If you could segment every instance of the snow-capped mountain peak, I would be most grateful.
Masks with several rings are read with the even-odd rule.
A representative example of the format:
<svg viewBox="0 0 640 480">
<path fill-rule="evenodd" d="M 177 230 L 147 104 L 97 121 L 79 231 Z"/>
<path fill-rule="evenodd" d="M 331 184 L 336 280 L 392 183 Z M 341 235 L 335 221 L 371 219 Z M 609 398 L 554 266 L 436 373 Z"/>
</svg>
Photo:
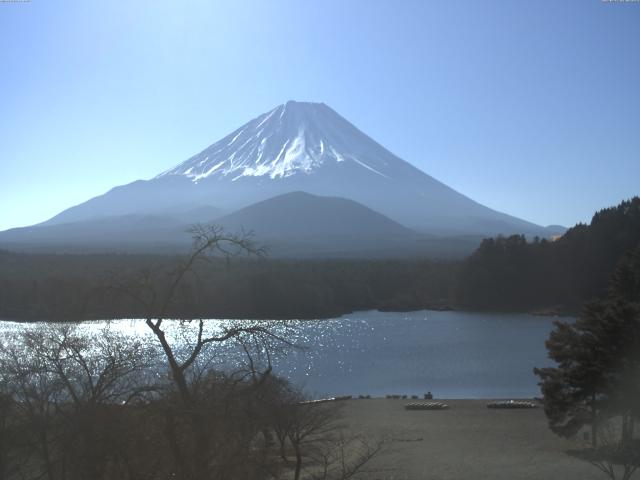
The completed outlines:
<svg viewBox="0 0 640 480">
<path fill-rule="evenodd" d="M 293 192 L 301 192 L 323 197 L 336 197 L 354 201 L 404 226 L 433 234 L 482 235 L 521 233 L 545 235 L 544 228 L 487 208 L 445 185 L 387 150 L 326 105 L 321 103 L 287 102 L 257 117 L 209 147 L 173 168 L 149 180 L 141 180 L 117 187 L 80 205 L 68 209 L 46 222 L 51 225 L 124 215 L 169 215 L 193 219 L 193 212 L 209 212 L 211 207 L 226 214 L 275 197 Z M 279 221 L 292 223 L 284 209 Z M 202 220 L 208 222 L 214 219 L 205 215 Z"/>
<path fill-rule="evenodd" d="M 267 177 L 273 179 L 285 178 L 298 174 L 311 174 L 323 166 L 348 162 L 363 168 L 374 174 L 386 177 L 388 173 L 388 157 L 390 153 L 372 140 L 325 104 L 289 101 L 259 116 L 176 167 L 162 173 L 155 178 L 173 175 L 185 176 L 197 183 L 205 179 L 226 177 L 234 181 L 244 177 Z"/>
</svg>

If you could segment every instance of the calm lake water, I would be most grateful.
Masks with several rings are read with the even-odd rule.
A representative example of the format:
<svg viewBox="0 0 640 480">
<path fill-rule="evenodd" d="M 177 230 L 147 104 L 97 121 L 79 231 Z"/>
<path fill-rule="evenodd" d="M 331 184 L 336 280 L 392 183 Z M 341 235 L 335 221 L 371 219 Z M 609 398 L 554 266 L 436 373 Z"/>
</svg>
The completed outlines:
<svg viewBox="0 0 640 480">
<path fill-rule="evenodd" d="M 375 396 L 390 394 L 421 395 L 429 390 L 438 398 L 519 398 L 540 396 L 536 378 L 532 372 L 533 367 L 553 365 L 546 355 L 544 343 L 553 326 L 553 318 L 516 314 L 422 311 L 405 313 L 365 311 L 327 320 L 295 322 L 295 341 L 306 348 L 279 355 L 274 360 L 274 370 L 302 386 L 313 397 L 368 394 Z M 119 320 L 110 322 L 111 328 L 154 342 L 142 320 Z M 0 330 L 7 332 L 36 327 L 34 325 L 0 321 Z M 79 328 L 91 330 L 104 327 L 105 322 L 86 322 Z M 217 329 L 224 320 L 208 320 L 209 328 Z M 176 328 L 172 335 L 179 337 L 179 322 L 174 322 Z"/>
</svg>

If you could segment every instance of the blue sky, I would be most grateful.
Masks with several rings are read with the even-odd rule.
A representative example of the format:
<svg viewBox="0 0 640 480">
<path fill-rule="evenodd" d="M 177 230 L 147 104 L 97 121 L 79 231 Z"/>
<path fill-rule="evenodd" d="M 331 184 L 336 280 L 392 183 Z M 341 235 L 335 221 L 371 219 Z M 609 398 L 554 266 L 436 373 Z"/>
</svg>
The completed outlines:
<svg viewBox="0 0 640 480">
<path fill-rule="evenodd" d="M 32 0 L 28 3 L 0 3 L 0 229 L 35 223 L 120 184 L 154 176 L 199 151 L 247 121 L 289 99 L 325 102 L 388 149 L 459 191 L 488 206 L 542 224 L 587 222 L 594 211 L 640 193 L 640 4 L 594 0 L 479 1 L 285 0 L 182 1 L 172 0 L 98 1 Z"/>
</svg>

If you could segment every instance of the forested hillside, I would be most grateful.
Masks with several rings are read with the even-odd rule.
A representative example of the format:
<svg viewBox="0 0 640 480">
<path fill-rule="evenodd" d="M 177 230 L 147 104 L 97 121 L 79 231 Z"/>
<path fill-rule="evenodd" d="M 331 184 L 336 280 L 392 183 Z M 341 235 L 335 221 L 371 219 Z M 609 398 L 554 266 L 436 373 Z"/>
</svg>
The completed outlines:
<svg viewBox="0 0 640 480">
<path fill-rule="evenodd" d="M 537 239 L 528 243 L 523 236 L 502 237 L 484 240 L 479 248 L 464 262 L 457 276 L 455 302 L 460 308 L 475 309 L 490 309 L 528 311 L 534 309 L 559 309 L 565 311 L 575 311 L 586 301 L 603 295 L 615 267 L 625 254 L 640 244 L 640 198 L 635 197 L 614 207 L 597 211 L 589 225 L 578 224 L 555 241 Z"/>
<path fill-rule="evenodd" d="M 181 301 L 171 306 L 170 315 L 181 318 L 206 317 L 251 318 L 311 318 L 332 316 L 356 310 L 377 309 L 407 310 L 448 307 L 457 264 L 430 260 L 287 260 L 235 258 L 228 262 L 222 259 L 215 259 L 197 266 L 197 277 L 188 278 L 181 292 Z M 142 282 L 150 282 L 158 291 L 181 258 L 172 256 L 122 255 L 40 255 L 0 252 L 0 319 L 61 320 L 144 317 L 145 313 L 120 288 L 135 290 Z"/>
<path fill-rule="evenodd" d="M 479 248 L 465 261 L 438 261 L 421 258 L 394 260 L 290 260 L 262 258 L 213 259 L 197 268 L 197 275 L 185 282 L 179 302 L 171 305 L 168 314 L 177 318 L 214 317 L 243 318 L 314 318 L 338 315 L 356 310 L 415 310 L 427 308 L 452 308 L 470 310 L 577 313 L 586 301 L 604 295 L 612 274 L 627 252 L 640 245 L 640 198 L 636 197 L 617 206 L 597 212 L 589 225 L 578 224 L 556 241 L 535 239 L 529 243 L 523 236 L 500 237 L 484 240 Z M 182 258 L 168 255 L 84 255 L 22 254 L 0 251 L 0 318 L 24 320 L 67 320 L 142 317 L 146 314 L 123 290 L 146 282 L 158 289 Z"/>
</svg>

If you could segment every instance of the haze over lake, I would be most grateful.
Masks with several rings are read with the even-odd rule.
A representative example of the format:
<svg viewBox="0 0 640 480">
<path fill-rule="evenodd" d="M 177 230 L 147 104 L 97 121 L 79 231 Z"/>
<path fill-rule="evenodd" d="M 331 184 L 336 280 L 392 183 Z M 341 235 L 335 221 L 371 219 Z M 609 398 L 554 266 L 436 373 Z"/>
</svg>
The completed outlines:
<svg viewBox="0 0 640 480">
<path fill-rule="evenodd" d="M 439 398 L 519 398 L 539 396 L 536 377 L 532 373 L 532 368 L 550 365 L 544 344 L 556 318 L 519 314 L 478 313 L 449 311 L 383 312 L 363 311 L 328 320 L 287 322 L 293 329 L 293 340 L 305 348 L 274 356 L 274 371 L 303 386 L 306 392 L 315 397 L 350 395 L 422 394 L 431 391 Z M 110 322 L 112 329 L 154 341 L 143 320 L 117 320 Z M 36 328 L 38 324 L 22 324 L 5 321 L 0 324 L 3 331 Z M 107 322 L 84 322 L 79 329 L 102 329 Z M 170 335 L 190 337 L 174 320 Z M 226 320 L 207 320 L 208 329 L 218 329 Z M 233 346 L 224 347 L 227 360 Z"/>
</svg>

